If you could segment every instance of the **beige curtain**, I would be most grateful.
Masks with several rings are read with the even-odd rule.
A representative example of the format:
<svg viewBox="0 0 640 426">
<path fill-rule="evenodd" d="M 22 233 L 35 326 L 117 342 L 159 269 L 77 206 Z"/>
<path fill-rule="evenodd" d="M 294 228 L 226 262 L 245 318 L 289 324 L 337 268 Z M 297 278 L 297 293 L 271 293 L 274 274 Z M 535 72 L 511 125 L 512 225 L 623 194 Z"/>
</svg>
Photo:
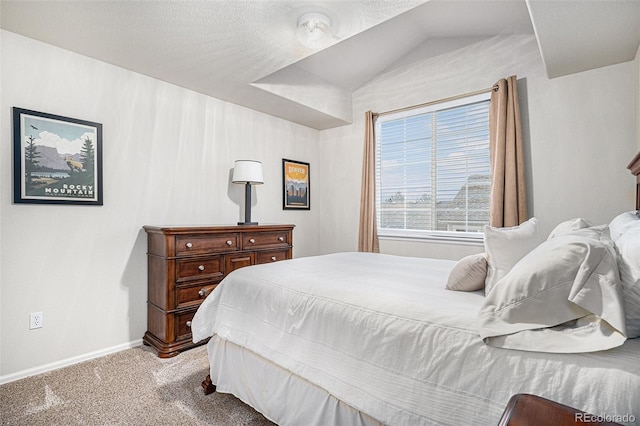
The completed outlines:
<svg viewBox="0 0 640 426">
<path fill-rule="evenodd" d="M 489 117 L 490 139 L 490 155 L 492 179 L 490 209 L 490 225 L 496 227 L 504 227 L 515 226 L 527 220 L 526 192 L 520 114 L 517 91 L 516 76 L 512 76 L 497 82 L 492 93 Z"/>
<path fill-rule="evenodd" d="M 375 147 L 374 126 L 375 120 L 374 115 L 371 111 L 365 112 L 365 122 L 364 143 L 361 194 L 358 247 L 358 251 L 379 253 L 379 244 L 377 232 L 376 206 L 375 195 Z"/>
</svg>

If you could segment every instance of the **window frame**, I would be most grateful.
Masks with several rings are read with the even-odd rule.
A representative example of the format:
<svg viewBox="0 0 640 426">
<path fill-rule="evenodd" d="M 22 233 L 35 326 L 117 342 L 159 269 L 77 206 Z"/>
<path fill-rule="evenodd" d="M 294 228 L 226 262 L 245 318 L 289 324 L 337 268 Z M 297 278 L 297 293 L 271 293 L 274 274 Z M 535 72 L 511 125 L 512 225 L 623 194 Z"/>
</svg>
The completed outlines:
<svg viewBox="0 0 640 426">
<path fill-rule="evenodd" d="M 375 156 L 376 168 L 376 215 L 378 238 L 384 240 L 423 241 L 428 242 L 473 245 L 482 245 L 484 241 L 484 233 L 476 231 L 448 231 L 426 230 L 383 228 L 380 225 L 380 199 L 378 191 L 379 178 L 378 173 L 380 159 L 378 153 L 378 133 L 379 127 L 382 123 L 414 116 L 463 106 L 484 101 L 491 100 L 491 90 L 483 93 L 447 100 L 432 102 L 418 107 L 378 116 L 375 124 L 376 152 Z"/>
</svg>

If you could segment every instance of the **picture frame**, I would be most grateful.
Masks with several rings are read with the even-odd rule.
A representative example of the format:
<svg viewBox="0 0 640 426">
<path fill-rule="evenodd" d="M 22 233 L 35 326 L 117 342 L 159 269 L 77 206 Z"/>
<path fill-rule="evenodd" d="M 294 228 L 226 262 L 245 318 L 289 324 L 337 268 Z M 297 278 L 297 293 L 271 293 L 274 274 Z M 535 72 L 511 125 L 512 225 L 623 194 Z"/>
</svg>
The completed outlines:
<svg viewBox="0 0 640 426">
<path fill-rule="evenodd" d="M 103 205 L 102 164 L 102 124 L 83 120 L 14 107 L 13 112 L 13 153 L 14 203 L 96 205 Z"/>
<path fill-rule="evenodd" d="M 283 172 L 283 210 L 310 210 L 310 177 L 309 179 L 310 164 L 305 162 L 284 159 L 282 160 Z"/>
</svg>

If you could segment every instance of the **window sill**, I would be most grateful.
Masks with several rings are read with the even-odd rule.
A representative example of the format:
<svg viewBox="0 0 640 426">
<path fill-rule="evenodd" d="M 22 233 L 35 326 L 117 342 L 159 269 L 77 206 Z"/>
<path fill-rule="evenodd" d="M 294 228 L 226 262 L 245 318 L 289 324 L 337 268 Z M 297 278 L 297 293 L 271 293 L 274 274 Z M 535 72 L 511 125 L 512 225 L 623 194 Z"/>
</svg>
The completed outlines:
<svg viewBox="0 0 640 426">
<path fill-rule="evenodd" d="M 470 236 L 460 237 L 452 236 L 448 235 L 440 236 L 432 234 L 421 236 L 394 235 L 384 234 L 379 234 L 379 240 L 408 241 L 406 242 L 419 242 L 441 244 L 449 244 L 473 246 L 484 246 L 484 239 L 482 234 L 477 237 L 468 237 Z"/>
</svg>

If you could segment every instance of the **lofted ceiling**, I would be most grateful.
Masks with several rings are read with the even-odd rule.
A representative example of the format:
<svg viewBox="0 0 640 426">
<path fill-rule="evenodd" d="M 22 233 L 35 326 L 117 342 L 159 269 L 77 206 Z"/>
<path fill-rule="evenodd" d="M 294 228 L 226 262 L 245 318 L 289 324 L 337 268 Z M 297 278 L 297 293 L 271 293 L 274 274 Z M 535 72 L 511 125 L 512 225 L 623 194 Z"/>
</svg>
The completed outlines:
<svg viewBox="0 0 640 426">
<path fill-rule="evenodd" d="M 127 1 L 117 0 L 0 0 L 0 26 L 4 29 L 208 95 L 318 129 L 326 129 L 350 123 L 352 119 L 351 98 L 353 92 L 375 76 L 402 65 L 428 41 L 443 40 L 442 46 L 453 49 L 476 40 L 506 34 L 535 34 L 550 78 L 617 63 L 633 60 L 640 42 L 640 0 L 630 0 L 292 0 Z M 321 12 L 332 21 L 333 36 L 328 45 L 320 49 L 307 48 L 295 37 L 298 17 L 309 12 Z"/>
</svg>

